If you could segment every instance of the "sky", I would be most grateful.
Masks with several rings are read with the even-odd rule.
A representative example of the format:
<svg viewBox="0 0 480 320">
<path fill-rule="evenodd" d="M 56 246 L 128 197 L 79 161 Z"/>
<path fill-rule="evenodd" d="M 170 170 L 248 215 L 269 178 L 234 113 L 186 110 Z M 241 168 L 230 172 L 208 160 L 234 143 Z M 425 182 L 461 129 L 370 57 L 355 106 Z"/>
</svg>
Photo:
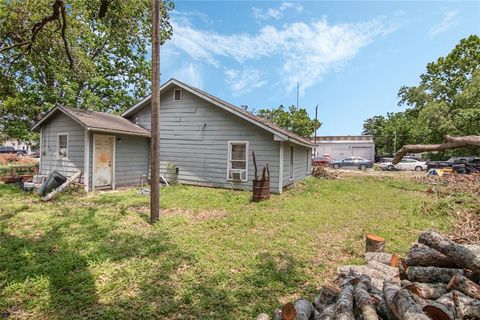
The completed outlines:
<svg viewBox="0 0 480 320">
<path fill-rule="evenodd" d="M 473 34 L 480 34 L 480 1 L 464 2 L 364 1 L 309 1 L 305 2 L 287 1 L 177 1 L 170 17 L 174 36 L 161 47 L 161 76 L 163 82 L 172 77 L 203 90 L 238 106 L 248 106 L 249 111 L 297 104 L 297 81 L 299 85 L 299 107 L 306 108 L 312 118 L 318 103 L 318 117 L 322 124 L 317 135 L 350 135 L 361 134 L 363 121 L 372 116 L 405 110 L 405 106 L 399 106 L 397 94 L 401 86 L 416 86 L 428 63 L 448 54 L 461 39 Z"/>
</svg>

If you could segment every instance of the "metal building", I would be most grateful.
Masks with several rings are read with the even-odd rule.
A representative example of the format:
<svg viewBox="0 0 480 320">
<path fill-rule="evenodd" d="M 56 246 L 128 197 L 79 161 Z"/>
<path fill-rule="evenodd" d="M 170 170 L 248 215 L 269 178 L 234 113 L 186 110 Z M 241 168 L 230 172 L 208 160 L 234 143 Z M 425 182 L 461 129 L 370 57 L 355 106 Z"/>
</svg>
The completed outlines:
<svg viewBox="0 0 480 320">
<path fill-rule="evenodd" d="M 317 136 L 313 154 L 316 156 L 321 156 L 324 154 L 329 154 L 336 160 L 340 160 L 347 157 L 356 156 L 370 160 L 374 160 L 375 156 L 375 146 L 373 136 L 369 135 L 356 135 L 354 136 L 348 135 L 346 136 Z"/>
</svg>

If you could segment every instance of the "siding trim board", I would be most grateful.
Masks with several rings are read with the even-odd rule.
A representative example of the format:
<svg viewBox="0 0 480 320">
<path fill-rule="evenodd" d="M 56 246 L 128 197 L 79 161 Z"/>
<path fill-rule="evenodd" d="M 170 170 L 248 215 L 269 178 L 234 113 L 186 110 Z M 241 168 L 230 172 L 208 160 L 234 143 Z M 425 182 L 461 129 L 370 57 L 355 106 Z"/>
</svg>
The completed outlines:
<svg viewBox="0 0 480 320">
<path fill-rule="evenodd" d="M 84 188 L 86 192 L 90 191 L 89 180 L 89 175 L 90 167 L 89 163 L 90 155 L 90 134 L 89 132 L 86 128 L 85 131 L 84 152 L 84 169 L 85 167 L 83 174 L 84 184 Z"/>
</svg>

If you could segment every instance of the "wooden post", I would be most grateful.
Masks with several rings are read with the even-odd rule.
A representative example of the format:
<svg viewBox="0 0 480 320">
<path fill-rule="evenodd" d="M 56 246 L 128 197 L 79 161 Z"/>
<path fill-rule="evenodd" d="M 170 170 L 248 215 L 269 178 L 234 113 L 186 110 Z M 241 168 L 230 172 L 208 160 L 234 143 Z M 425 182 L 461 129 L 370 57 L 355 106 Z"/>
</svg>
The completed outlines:
<svg viewBox="0 0 480 320">
<path fill-rule="evenodd" d="M 150 205 L 150 221 L 153 225 L 159 218 L 160 202 L 159 187 L 159 120 L 160 98 L 160 39 L 159 28 L 160 0 L 152 0 L 152 7 L 153 11 L 152 16 L 152 83 L 151 106 L 151 182 Z"/>
</svg>

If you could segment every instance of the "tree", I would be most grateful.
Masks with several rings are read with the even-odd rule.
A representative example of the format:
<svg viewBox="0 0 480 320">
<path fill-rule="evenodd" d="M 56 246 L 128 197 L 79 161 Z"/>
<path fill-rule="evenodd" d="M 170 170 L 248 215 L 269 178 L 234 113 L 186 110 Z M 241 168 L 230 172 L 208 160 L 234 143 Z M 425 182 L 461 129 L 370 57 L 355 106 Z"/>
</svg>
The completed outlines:
<svg viewBox="0 0 480 320">
<path fill-rule="evenodd" d="M 314 119 L 310 118 L 305 108 L 298 108 L 294 105 L 291 105 L 287 110 L 282 104 L 278 108 L 270 109 L 260 109 L 256 114 L 261 117 L 274 123 L 280 127 L 284 128 L 300 136 L 305 137 L 310 137 L 314 132 L 316 125 L 318 129 L 321 125 L 321 123 Z"/>
<path fill-rule="evenodd" d="M 139 98 L 147 95 L 150 91 L 151 70 L 147 55 L 151 29 L 151 0 L 0 0 L 0 121 L 3 126 L 3 131 L 9 136 L 25 140 L 31 140 L 30 127 L 54 106 L 59 104 L 71 107 L 86 108 L 99 111 L 120 112 L 130 106 Z M 172 33 L 168 12 L 173 8 L 173 2 L 161 2 L 161 39 L 162 43 L 171 37 Z"/>
<path fill-rule="evenodd" d="M 376 144 L 380 150 L 391 150 L 391 133 L 395 130 L 400 140 L 398 145 L 415 144 L 440 144 L 447 135 L 458 136 L 480 135 L 480 37 L 473 35 L 465 39 L 462 39 L 446 57 L 440 57 L 437 61 L 428 64 L 425 73 L 420 76 L 419 86 L 401 87 L 399 91 L 399 105 L 407 107 L 406 111 L 392 114 L 380 118 L 374 117 L 366 120 L 364 124 L 364 132 L 374 134 Z M 456 153 L 480 153 L 479 148 L 461 149 L 454 151 L 445 151 L 452 155 Z"/>
</svg>

